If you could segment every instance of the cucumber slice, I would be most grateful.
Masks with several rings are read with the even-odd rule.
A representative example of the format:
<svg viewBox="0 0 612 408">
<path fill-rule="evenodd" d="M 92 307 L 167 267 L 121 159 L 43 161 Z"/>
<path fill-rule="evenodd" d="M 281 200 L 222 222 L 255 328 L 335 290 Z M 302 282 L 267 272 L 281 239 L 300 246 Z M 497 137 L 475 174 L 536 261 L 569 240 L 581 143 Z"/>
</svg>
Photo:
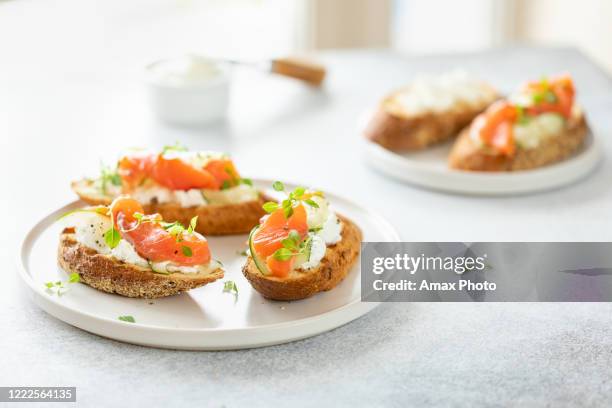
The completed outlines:
<svg viewBox="0 0 612 408">
<path fill-rule="evenodd" d="M 295 265 L 299 266 L 304 263 L 309 261 L 310 259 L 312 249 L 313 237 L 312 239 L 313 234 L 308 234 L 305 239 L 305 240 L 302 245 L 304 245 L 303 252 L 298 255 L 297 254 Z"/>
<path fill-rule="evenodd" d="M 169 275 L 171 273 L 166 270 L 158 268 L 153 262 L 149 261 L 147 261 L 149 265 L 149 266 L 155 274 L 156 273 L 165 275 Z"/>
<path fill-rule="evenodd" d="M 306 239 L 307 239 L 306 245 L 304 253 L 305 258 L 306 258 L 308 262 L 310 259 L 312 248 L 313 243 L 312 239 L 313 240 L 312 236 L 309 235 Z"/>
<path fill-rule="evenodd" d="M 256 232 L 261 228 L 257 225 L 251 232 L 249 236 L 249 248 L 250 254 L 258 270 L 264 275 L 270 275 L 270 272 L 267 267 L 265 263 L 257 254 L 254 247 L 253 242 L 253 238 Z"/>
</svg>

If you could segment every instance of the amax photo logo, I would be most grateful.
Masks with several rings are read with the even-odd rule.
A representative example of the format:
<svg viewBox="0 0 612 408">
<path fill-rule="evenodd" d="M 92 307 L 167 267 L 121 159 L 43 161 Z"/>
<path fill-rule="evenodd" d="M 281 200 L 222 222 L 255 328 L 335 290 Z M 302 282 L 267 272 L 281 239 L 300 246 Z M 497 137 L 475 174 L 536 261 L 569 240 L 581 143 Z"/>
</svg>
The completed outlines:
<svg viewBox="0 0 612 408">
<path fill-rule="evenodd" d="M 377 243 L 369 242 L 362 245 L 362 300 L 367 302 L 400 301 L 581 301 L 612 301 L 612 243 L 606 243 L 427 243 Z"/>
</svg>

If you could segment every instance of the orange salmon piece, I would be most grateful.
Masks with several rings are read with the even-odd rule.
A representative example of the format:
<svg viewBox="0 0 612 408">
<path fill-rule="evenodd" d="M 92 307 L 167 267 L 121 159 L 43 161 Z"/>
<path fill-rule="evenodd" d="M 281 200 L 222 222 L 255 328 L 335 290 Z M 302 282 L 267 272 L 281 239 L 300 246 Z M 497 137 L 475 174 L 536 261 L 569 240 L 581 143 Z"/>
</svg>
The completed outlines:
<svg viewBox="0 0 612 408">
<path fill-rule="evenodd" d="M 184 234 L 180 242 L 159 224 L 152 222 L 140 222 L 133 216 L 137 212 L 143 214 L 143 207 L 135 200 L 125 196 L 120 196 L 114 200 L 110 207 L 114 222 L 122 238 L 132 244 L 139 255 L 148 260 L 156 262 L 170 261 L 180 266 L 191 266 L 205 264 L 210 262 L 211 256 L 207 241 L 199 235 L 193 234 Z"/>
<path fill-rule="evenodd" d="M 295 262 L 295 257 L 292 257 L 285 261 L 276 260 L 272 254 L 266 258 L 266 264 L 269 270 L 273 276 L 280 277 L 282 278 L 288 276 L 289 272 L 293 269 L 293 266 Z"/>
<path fill-rule="evenodd" d="M 235 167 L 233 162 L 229 159 L 213 159 L 205 165 L 204 169 L 213 175 L 218 184 L 218 188 L 221 188 L 224 184 L 225 181 L 228 186 L 235 186 L 240 178 L 240 176 Z"/>
<path fill-rule="evenodd" d="M 308 234 L 307 216 L 306 211 L 302 205 L 298 205 L 293 210 L 293 214 L 287 219 L 282 208 L 277 209 L 266 218 L 260 228 L 255 234 L 253 238 L 253 246 L 258 255 L 264 259 L 273 254 L 274 252 L 282 247 L 281 241 L 288 237 L 290 231 L 295 229 L 302 239 Z"/>
<path fill-rule="evenodd" d="M 172 190 L 187 190 L 195 188 L 200 189 L 219 189 L 218 184 L 212 174 L 206 170 L 194 167 L 178 158 L 166 159 L 160 154 L 152 168 L 151 174 L 153 179 L 160 184 Z"/>
</svg>

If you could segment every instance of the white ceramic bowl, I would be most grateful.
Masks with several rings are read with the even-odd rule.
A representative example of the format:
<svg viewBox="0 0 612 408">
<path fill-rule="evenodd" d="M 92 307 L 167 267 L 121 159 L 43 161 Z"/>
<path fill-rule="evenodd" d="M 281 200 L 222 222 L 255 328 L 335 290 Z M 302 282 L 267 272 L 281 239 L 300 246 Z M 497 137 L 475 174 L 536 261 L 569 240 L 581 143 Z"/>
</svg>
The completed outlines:
<svg viewBox="0 0 612 408">
<path fill-rule="evenodd" d="M 217 61 L 200 57 L 183 57 L 183 58 L 160 60 L 149 64 L 146 68 L 147 82 L 149 97 L 152 109 L 159 118 L 168 123 L 183 125 L 200 125 L 210 123 L 225 118 L 229 101 L 230 70 L 227 66 Z M 184 65 L 186 61 L 195 64 L 196 68 L 177 69 L 177 65 Z"/>
</svg>

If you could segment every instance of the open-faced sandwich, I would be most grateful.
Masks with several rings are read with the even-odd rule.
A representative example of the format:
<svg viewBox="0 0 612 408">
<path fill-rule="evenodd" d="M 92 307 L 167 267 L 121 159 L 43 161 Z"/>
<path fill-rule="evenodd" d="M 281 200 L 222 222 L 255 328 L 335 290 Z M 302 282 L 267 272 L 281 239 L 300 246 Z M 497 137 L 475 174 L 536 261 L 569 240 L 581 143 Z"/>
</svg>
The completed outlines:
<svg viewBox="0 0 612 408">
<path fill-rule="evenodd" d="M 143 207 L 135 200 L 126 196 L 119 196 L 108 206 L 90 207 L 70 212 L 63 217 L 66 227 L 61 234 L 58 252 L 59 265 L 67 272 L 80 274 L 80 281 L 99 290 L 129 297 L 154 298 L 169 296 L 207 284 L 223 277 L 224 273 L 220 263 L 212 259 L 207 240 L 194 230 L 197 219 L 193 219 L 188 228 L 184 228 L 179 222 L 168 223 L 158 214 L 145 215 Z"/>
<path fill-rule="evenodd" d="M 159 213 L 165 221 L 187 224 L 194 217 L 198 216 L 197 231 L 209 235 L 217 235 L 247 233 L 257 224 L 260 217 L 265 214 L 261 207 L 265 200 L 249 179 L 241 178 L 232 161 L 227 155 L 213 152 L 191 152 L 178 146 L 165 147 L 162 152 L 136 151 L 122 157 L 114 168 L 103 168 L 101 175 L 95 179 L 83 179 L 72 183 L 72 187 L 81 199 L 92 205 L 109 205 L 113 199 L 121 194 L 128 194 L 143 204 L 145 213 Z"/>
<path fill-rule="evenodd" d="M 583 111 L 575 101 L 575 89 L 571 76 L 563 75 L 528 83 L 515 95 L 506 100 L 497 101 L 475 119 L 471 125 L 462 132 L 452 149 L 449 158 L 449 166 L 456 169 L 482 171 L 512 171 L 530 169 L 560 161 L 575 152 L 582 144 L 588 133 L 588 128 Z"/>
<path fill-rule="evenodd" d="M 253 287 L 266 298 L 278 300 L 296 300 L 306 298 L 319 292 L 332 289 L 344 279 L 357 259 L 360 251 L 362 235 L 358 227 L 348 219 L 334 213 L 322 193 L 298 187 L 281 203 L 269 202 L 263 205 L 268 214 L 262 218 L 261 224 L 253 229 L 249 237 L 249 256 L 243 268 L 243 273 Z M 278 191 L 284 191 L 282 183 L 276 182 L 273 187 Z"/>
<path fill-rule="evenodd" d="M 408 86 L 391 94 L 383 99 L 365 131 L 366 138 L 392 151 L 404 152 L 422 149 L 434 144 L 448 140 L 454 136 L 499 97 L 497 91 L 485 82 L 471 78 L 464 73 L 458 71 L 435 77 L 426 77 L 418 78 Z"/>
</svg>

